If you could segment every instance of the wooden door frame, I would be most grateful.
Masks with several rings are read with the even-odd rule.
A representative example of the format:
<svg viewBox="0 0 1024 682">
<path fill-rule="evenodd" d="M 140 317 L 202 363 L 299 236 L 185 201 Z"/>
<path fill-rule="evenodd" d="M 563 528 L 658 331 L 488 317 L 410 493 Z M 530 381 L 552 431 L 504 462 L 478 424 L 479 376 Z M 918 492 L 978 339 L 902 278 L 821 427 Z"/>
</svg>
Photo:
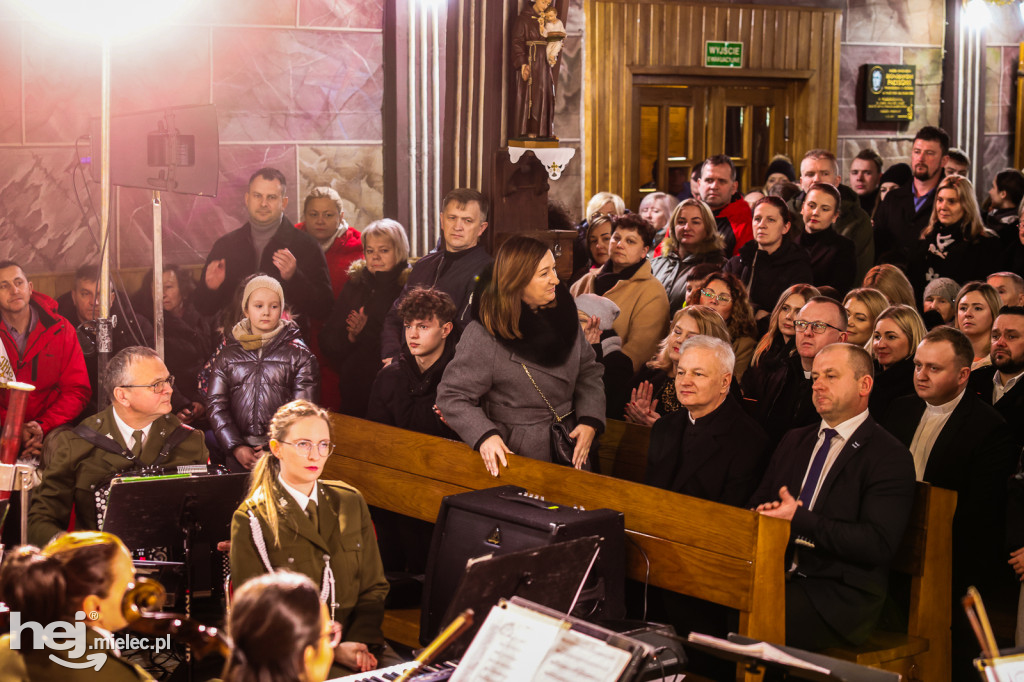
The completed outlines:
<svg viewBox="0 0 1024 682">
<path fill-rule="evenodd" d="M 671 84 L 647 84 L 633 87 L 632 92 L 632 142 L 633 156 L 630 161 L 632 178 L 628 191 L 629 196 L 624 198 L 629 206 L 638 206 L 644 195 L 638 189 L 642 185 L 639 152 L 641 141 L 641 106 L 666 106 L 672 104 L 680 106 L 690 106 L 695 112 L 689 118 L 689 133 L 693 146 L 694 158 L 704 158 L 704 147 L 706 135 L 703 125 L 707 118 L 707 100 L 704 90 L 687 85 Z M 666 136 L 668 123 L 666 117 L 660 121 L 658 160 L 662 159 L 662 147 Z M 668 94 L 684 90 L 690 96 L 688 102 L 670 98 Z M 665 98 L 651 97 L 659 87 L 664 89 Z M 659 179 L 663 174 L 667 183 L 667 167 L 659 169 Z M 698 131 L 698 125 L 703 126 Z"/>
</svg>

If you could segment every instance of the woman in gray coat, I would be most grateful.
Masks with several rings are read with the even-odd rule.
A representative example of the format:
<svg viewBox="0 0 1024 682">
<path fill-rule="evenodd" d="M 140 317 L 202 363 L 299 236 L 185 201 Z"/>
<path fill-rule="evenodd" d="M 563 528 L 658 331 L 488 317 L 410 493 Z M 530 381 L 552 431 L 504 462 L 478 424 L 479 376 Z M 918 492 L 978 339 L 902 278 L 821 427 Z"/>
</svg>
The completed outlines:
<svg viewBox="0 0 1024 682">
<path fill-rule="evenodd" d="M 569 435 L 575 440 L 573 463 L 576 468 L 585 467 L 593 439 L 604 427 L 605 403 L 601 369 L 580 325 L 572 295 L 558 282 L 554 258 L 547 246 L 532 238 L 517 236 L 506 241 L 499 250 L 491 274 L 482 275 L 474 310 L 475 318 L 466 329 L 438 388 L 437 403 L 446 421 L 466 443 L 479 450 L 489 472 L 496 477 L 509 452 L 551 462 L 550 426 L 556 412 L 574 427 Z"/>
</svg>

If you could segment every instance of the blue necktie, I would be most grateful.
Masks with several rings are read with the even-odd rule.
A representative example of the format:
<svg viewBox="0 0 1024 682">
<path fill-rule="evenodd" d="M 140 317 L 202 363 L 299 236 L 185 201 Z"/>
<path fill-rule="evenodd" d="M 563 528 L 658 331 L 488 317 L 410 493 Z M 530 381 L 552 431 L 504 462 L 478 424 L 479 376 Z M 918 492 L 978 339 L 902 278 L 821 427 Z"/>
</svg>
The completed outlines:
<svg viewBox="0 0 1024 682">
<path fill-rule="evenodd" d="M 798 501 L 802 502 L 805 508 L 809 508 L 818 485 L 825 462 L 828 456 L 832 439 L 839 433 L 836 430 L 828 428 L 823 431 L 824 439 L 814 456 L 804 484 L 799 494 Z"/>
</svg>

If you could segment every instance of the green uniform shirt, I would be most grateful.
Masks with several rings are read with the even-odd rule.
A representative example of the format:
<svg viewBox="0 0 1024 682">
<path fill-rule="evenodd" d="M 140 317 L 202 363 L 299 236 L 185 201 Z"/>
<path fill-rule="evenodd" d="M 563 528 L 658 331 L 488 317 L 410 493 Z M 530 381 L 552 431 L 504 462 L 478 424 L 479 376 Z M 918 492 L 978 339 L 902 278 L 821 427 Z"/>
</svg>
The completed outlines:
<svg viewBox="0 0 1024 682">
<path fill-rule="evenodd" d="M 31 492 L 31 504 L 28 516 L 28 542 L 42 547 L 58 533 L 68 529 L 73 505 L 75 510 L 76 530 L 98 530 L 94 487 L 115 473 L 135 467 L 153 465 L 166 440 L 181 423 L 176 416 L 169 414 L 157 418 L 151 426 L 138 462 L 131 461 L 119 454 L 111 453 L 96 447 L 70 430 L 63 431 L 54 437 L 52 456 L 42 473 L 41 484 Z M 202 431 L 194 430 L 186 439 L 159 462 L 159 466 L 175 466 L 207 463 L 208 455 Z M 83 421 L 84 425 L 102 435 L 108 436 L 121 445 L 126 445 L 114 420 L 112 405 Z"/>
</svg>

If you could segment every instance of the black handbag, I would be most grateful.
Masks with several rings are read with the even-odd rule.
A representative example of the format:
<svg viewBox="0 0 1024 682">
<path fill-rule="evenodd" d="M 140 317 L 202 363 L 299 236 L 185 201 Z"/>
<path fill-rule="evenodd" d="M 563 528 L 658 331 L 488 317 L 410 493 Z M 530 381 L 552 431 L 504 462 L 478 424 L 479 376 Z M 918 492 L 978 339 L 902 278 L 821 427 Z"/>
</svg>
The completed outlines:
<svg viewBox="0 0 1024 682">
<path fill-rule="evenodd" d="M 526 365 L 520 363 L 531 382 L 555 418 L 551 424 L 549 432 L 552 455 L 552 461 L 557 464 L 573 467 L 573 458 L 576 442 L 569 434 L 577 427 L 573 409 L 565 415 L 560 416 L 547 399 L 535 381 Z M 581 468 L 586 471 L 592 470 L 589 452 L 588 457 L 584 462 Z"/>
</svg>

